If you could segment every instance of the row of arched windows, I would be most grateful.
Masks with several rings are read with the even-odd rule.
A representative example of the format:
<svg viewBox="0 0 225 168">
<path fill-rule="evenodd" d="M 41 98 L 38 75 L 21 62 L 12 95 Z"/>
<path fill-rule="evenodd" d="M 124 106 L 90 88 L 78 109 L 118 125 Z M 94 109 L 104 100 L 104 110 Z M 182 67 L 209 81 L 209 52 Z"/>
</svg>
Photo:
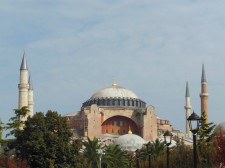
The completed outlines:
<svg viewBox="0 0 225 168">
<path fill-rule="evenodd" d="M 83 107 L 90 106 L 93 104 L 97 104 L 99 106 L 118 106 L 135 107 L 144 108 L 146 107 L 146 103 L 140 100 L 140 99 L 118 98 L 104 98 L 100 99 L 91 99 L 83 103 Z"/>
</svg>

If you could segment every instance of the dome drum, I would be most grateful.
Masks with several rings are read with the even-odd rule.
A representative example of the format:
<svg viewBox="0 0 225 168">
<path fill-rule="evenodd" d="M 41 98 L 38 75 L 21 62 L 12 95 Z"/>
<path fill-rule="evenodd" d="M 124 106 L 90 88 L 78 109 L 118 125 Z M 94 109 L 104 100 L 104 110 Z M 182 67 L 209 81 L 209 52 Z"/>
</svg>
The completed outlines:
<svg viewBox="0 0 225 168">
<path fill-rule="evenodd" d="M 123 107 L 140 108 L 146 108 L 146 103 L 139 99 L 131 98 L 99 98 L 95 99 L 90 99 L 85 102 L 84 102 L 82 107 L 87 107 L 92 105 L 93 104 L 97 104 L 98 106 L 102 106 L 119 107 Z"/>
</svg>

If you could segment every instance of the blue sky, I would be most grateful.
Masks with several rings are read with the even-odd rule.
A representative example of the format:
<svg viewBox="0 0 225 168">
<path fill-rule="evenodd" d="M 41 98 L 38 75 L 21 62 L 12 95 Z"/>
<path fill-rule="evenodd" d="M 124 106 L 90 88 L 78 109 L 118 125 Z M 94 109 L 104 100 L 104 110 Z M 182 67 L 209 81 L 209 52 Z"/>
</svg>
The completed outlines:
<svg viewBox="0 0 225 168">
<path fill-rule="evenodd" d="M 200 87 L 202 62 L 204 63 L 208 82 L 209 102 L 209 120 L 216 123 L 224 121 L 225 85 L 224 71 L 225 51 L 224 43 L 225 39 L 225 1 L 195 0 L 142 0 L 138 1 L 134 0 L 93 0 L 77 1 L 71 0 L 61 1 L 57 0 L 53 1 L 15 1 L 9 0 L 0 2 L 0 75 L 1 82 L 0 93 L 0 105 L 1 119 L 6 123 L 13 114 L 13 109 L 17 108 L 18 102 L 18 93 L 19 71 L 24 49 L 26 50 L 29 70 L 32 75 L 35 99 L 35 112 L 45 112 L 50 109 L 58 111 L 61 115 L 80 110 L 81 104 L 92 96 L 97 90 L 111 85 L 115 78 L 118 84 L 133 91 L 149 105 L 155 106 L 157 115 L 161 118 L 170 120 L 173 126 L 184 131 L 185 125 L 185 83 L 189 82 L 192 108 L 196 113 L 200 114 Z"/>
</svg>

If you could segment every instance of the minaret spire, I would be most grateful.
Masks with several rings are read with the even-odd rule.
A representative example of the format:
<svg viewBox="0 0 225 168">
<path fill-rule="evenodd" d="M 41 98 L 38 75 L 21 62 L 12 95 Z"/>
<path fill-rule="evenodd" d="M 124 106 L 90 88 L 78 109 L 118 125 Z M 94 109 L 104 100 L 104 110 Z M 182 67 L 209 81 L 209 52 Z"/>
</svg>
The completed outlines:
<svg viewBox="0 0 225 168">
<path fill-rule="evenodd" d="M 186 89 L 185 102 L 185 106 L 184 107 L 186 111 L 186 119 L 185 117 L 186 125 L 186 133 L 188 137 L 191 137 L 191 134 L 188 122 L 187 120 L 191 113 L 191 109 L 190 96 L 188 82 L 186 82 Z"/>
<path fill-rule="evenodd" d="M 201 114 L 205 113 L 206 119 L 206 123 L 208 123 L 208 100 L 207 85 L 205 70 L 204 65 L 203 63 L 202 67 L 202 71 L 201 86 L 201 91 L 200 95 L 201 103 Z"/>
<path fill-rule="evenodd" d="M 21 64 L 20 69 L 21 70 L 28 70 L 26 58 L 26 55 L 25 50 L 24 52 Z"/>
<path fill-rule="evenodd" d="M 188 82 L 187 80 L 186 85 L 186 97 L 190 97 L 189 89 Z"/>
<path fill-rule="evenodd" d="M 204 65 L 203 63 L 202 68 L 202 76 L 201 80 L 202 84 L 204 81 L 206 84 L 207 80 L 206 82 L 206 77 Z"/>
</svg>

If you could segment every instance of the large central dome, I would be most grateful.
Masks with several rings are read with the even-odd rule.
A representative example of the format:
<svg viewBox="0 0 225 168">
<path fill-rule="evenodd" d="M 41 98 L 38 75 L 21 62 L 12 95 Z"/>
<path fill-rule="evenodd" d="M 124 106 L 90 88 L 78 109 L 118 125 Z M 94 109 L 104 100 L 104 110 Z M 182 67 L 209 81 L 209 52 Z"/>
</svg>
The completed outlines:
<svg viewBox="0 0 225 168">
<path fill-rule="evenodd" d="M 135 93 L 130 90 L 127 89 L 120 86 L 119 86 L 114 82 L 111 87 L 108 87 L 100 90 L 93 94 L 88 100 L 84 102 L 82 107 L 89 107 L 93 104 L 95 104 L 99 106 L 110 107 L 114 107 L 119 108 L 123 107 L 130 108 L 144 108 L 146 107 L 146 103 L 139 99 Z"/>
<path fill-rule="evenodd" d="M 133 92 L 130 90 L 124 88 L 120 86 L 119 86 L 114 82 L 111 87 L 108 87 L 100 90 L 92 95 L 90 99 L 107 98 L 131 98 L 138 99 L 137 95 Z"/>
</svg>

